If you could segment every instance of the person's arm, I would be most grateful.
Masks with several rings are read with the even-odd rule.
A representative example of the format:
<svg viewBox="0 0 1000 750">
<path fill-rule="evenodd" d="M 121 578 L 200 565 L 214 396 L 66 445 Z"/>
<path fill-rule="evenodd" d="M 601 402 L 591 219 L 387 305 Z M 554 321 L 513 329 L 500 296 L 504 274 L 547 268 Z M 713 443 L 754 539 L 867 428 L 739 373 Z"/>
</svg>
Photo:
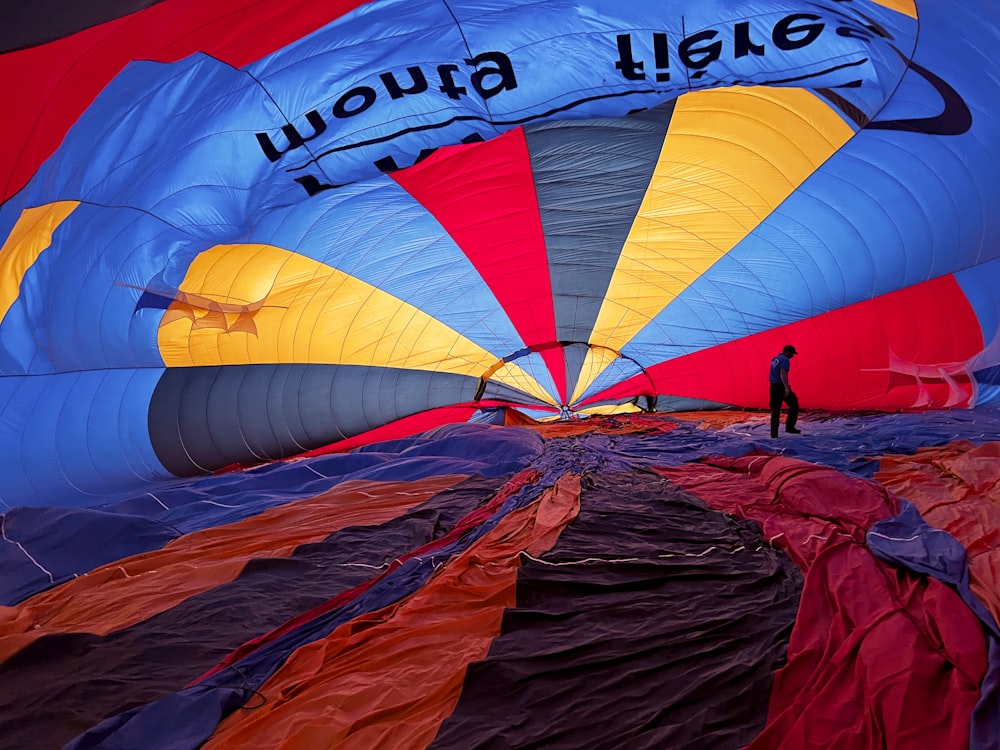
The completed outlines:
<svg viewBox="0 0 1000 750">
<path fill-rule="evenodd" d="M 789 376 L 789 371 L 786 369 L 781 369 L 780 374 L 781 380 L 784 386 L 786 396 L 790 393 L 790 388 L 788 376 Z"/>
</svg>

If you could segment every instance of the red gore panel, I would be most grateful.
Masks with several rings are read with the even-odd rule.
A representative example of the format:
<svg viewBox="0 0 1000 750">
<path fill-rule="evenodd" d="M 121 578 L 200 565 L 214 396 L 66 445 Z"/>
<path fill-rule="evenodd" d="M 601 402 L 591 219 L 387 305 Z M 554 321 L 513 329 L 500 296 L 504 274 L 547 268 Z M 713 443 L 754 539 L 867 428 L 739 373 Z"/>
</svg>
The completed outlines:
<svg viewBox="0 0 1000 750">
<path fill-rule="evenodd" d="M 394 179 L 436 218 L 469 259 L 490 288 L 527 346 L 555 342 L 556 334 L 549 267 L 527 146 L 522 129 L 515 129 L 487 142 L 441 149 L 412 168 L 393 173 Z M 562 396 L 565 401 L 565 365 L 561 347 L 539 350 Z"/>
<path fill-rule="evenodd" d="M 791 382 L 804 408 L 896 410 L 969 406 L 974 393 L 967 362 L 984 348 L 983 338 L 976 314 L 953 276 L 948 275 L 856 304 L 646 368 L 658 393 L 695 398 L 748 407 L 767 408 L 768 395 L 767 373 L 770 360 L 785 344 L 792 343 L 800 353 L 792 362 Z M 589 400 L 647 393 L 650 387 L 645 377 L 636 377 Z"/>
</svg>

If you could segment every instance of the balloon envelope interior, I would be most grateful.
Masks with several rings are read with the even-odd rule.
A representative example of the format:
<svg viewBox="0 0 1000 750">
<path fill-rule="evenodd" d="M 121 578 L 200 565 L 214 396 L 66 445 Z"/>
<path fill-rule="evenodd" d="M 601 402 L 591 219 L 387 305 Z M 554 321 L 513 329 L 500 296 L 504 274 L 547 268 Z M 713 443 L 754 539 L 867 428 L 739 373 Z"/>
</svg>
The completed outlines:
<svg viewBox="0 0 1000 750">
<path fill-rule="evenodd" d="M 9 461 L 6 502 L 83 504 L 159 481 L 285 458 L 395 427 L 398 434 L 468 417 L 482 407 L 509 405 L 554 415 L 621 408 L 767 407 L 765 368 L 785 343 L 795 342 L 793 381 L 804 407 L 827 410 L 968 408 L 996 401 L 999 366 L 996 203 L 995 66 L 986 55 L 998 33 L 980 6 L 920 6 L 906 0 L 756 4 L 752 2 L 573 3 L 385 1 L 296 9 L 284 22 L 223 3 L 239 21 L 225 37 L 218 32 L 226 8 L 198 11 L 169 0 L 139 12 L 102 3 L 64 18 L 65 30 L 44 32 L 29 14 L 10 33 L 3 69 L 20 71 L 0 212 L 0 444 Z M 191 35 L 163 23 L 170 17 L 190 22 Z M 69 79 L 47 73 L 74 59 Z"/>
</svg>

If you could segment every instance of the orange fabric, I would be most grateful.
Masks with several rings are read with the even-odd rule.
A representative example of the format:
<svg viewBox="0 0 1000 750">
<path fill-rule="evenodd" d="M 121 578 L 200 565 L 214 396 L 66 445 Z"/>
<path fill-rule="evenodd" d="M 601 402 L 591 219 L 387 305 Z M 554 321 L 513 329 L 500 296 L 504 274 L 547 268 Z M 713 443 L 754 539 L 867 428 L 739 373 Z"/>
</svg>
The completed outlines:
<svg viewBox="0 0 1000 750">
<path fill-rule="evenodd" d="M 504 410 L 505 426 L 521 426 L 536 425 L 540 424 L 538 421 L 523 413 L 516 409 L 508 408 Z"/>
<path fill-rule="evenodd" d="M 130 557 L 102 567 L 31 598 L 16 607 L 0 607 L 0 663 L 43 634 L 65 632 L 85 632 L 104 635 L 145 620 L 189 598 L 235 578 L 249 560 L 259 557 L 289 557 L 299 545 L 321 540 L 338 530 L 349 526 L 383 524 L 466 478 L 457 474 L 409 482 L 346 481 L 313 498 L 271 508 L 261 514 L 229 525 L 194 532 L 174 540 L 162 549 Z"/>
<path fill-rule="evenodd" d="M 747 422 L 758 422 L 763 423 L 769 419 L 769 414 L 756 411 L 730 410 L 714 411 L 671 412 L 670 416 L 678 420 L 699 422 L 698 429 L 720 429 L 735 424 L 741 424 Z"/>
<path fill-rule="evenodd" d="M 669 432 L 677 427 L 677 422 L 666 415 L 650 414 L 633 414 L 629 415 L 599 415 L 577 420 L 552 422 L 520 422 L 519 424 L 533 430 L 545 438 L 557 438 L 597 432 L 604 434 L 621 434 L 659 432 Z"/>
<path fill-rule="evenodd" d="M 578 515 L 580 504 L 580 477 L 568 474 L 531 505 L 506 515 L 496 527 L 464 552 L 440 567 L 418 592 L 394 604 L 345 623 L 325 639 L 300 647 L 260 690 L 261 707 L 231 714 L 202 748 L 208 749 L 260 747 L 311 750 L 318 748 L 426 748 L 458 702 L 468 663 L 485 658 L 494 638 L 499 635 L 504 608 L 514 607 L 519 554 L 524 551 L 536 557 L 552 547 L 566 526 Z"/>
<path fill-rule="evenodd" d="M 920 449 L 913 455 L 892 455 L 882 457 L 875 480 L 897 495 L 913 503 L 928 523 L 949 533 L 965 547 L 970 565 L 970 585 L 973 592 L 1000 624 L 1000 442 L 991 442 L 977 447 L 969 441 L 956 441 L 946 446 Z"/>
</svg>

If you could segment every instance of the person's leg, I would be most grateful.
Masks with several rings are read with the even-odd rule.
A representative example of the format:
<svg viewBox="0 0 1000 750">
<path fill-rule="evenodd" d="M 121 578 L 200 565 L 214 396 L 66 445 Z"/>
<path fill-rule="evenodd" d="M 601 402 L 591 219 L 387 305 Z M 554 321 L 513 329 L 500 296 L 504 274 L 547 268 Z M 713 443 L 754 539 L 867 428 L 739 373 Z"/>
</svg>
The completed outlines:
<svg viewBox="0 0 1000 750">
<path fill-rule="evenodd" d="M 770 386 L 770 395 L 769 402 L 771 413 L 770 432 L 772 438 L 777 438 L 780 421 L 780 415 L 782 403 L 784 395 L 784 386 L 780 383 L 776 384 L 772 383 Z"/>
<path fill-rule="evenodd" d="M 786 420 L 786 432 L 799 432 L 796 427 L 799 410 L 799 404 L 797 396 L 794 392 L 789 392 L 788 396 L 783 400 L 788 404 L 788 412 Z"/>
</svg>

